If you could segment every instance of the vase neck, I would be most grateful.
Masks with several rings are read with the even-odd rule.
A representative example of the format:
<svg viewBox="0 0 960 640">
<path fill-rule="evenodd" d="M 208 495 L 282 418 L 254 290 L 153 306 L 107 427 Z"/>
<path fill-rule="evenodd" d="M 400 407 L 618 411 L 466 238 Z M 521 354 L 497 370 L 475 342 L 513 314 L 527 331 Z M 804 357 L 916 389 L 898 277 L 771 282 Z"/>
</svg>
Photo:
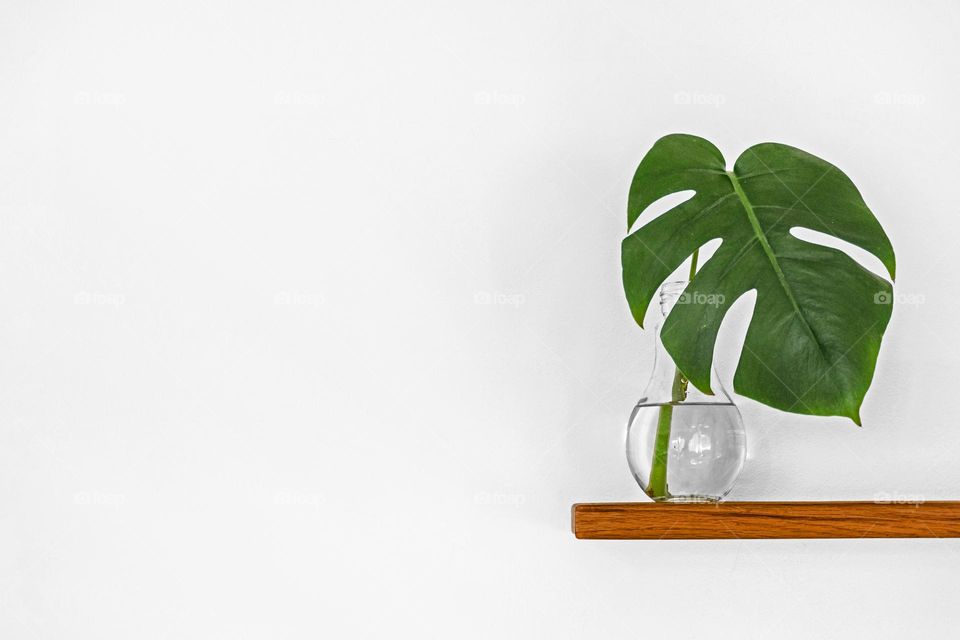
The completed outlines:
<svg viewBox="0 0 960 640">
<path fill-rule="evenodd" d="M 647 403 L 661 403 L 674 402 L 677 395 L 676 382 L 677 368 L 670 355 L 664 346 L 661 337 L 663 328 L 671 311 L 680 299 L 688 283 L 686 280 L 663 283 L 659 295 L 662 317 L 657 324 L 654 334 L 654 369 L 644 394 Z M 705 394 L 691 384 L 683 380 L 683 402 L 704 403 L 728 403 L 732 401 L 720 383 L 716 372 L 713 368 L 711 385 L 714 395 Z"/>
<path fill-rule="evenodd" d="M 664 318 L 668 315 L 680 298 L 688 283 L 685 279 L 680 281 L 673 281 L 664 283 L 661 287 L 659 294 L 661 313 Z"/>
</svg>

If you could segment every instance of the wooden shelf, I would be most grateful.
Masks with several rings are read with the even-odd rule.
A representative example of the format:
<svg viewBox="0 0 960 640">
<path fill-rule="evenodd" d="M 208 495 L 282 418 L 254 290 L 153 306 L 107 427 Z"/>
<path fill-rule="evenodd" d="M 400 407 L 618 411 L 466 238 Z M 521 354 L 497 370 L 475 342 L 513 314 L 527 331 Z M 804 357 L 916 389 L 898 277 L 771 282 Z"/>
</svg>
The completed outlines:
<svg viewBox="0 0 960 640">
<path fill-rule="evenodd" d="M 867 502 L 739 502 L 670 504 L 660 503 L 586 503 L 573 505 L 572 512 L 573 533 L 580 539 L 715 539 L 816 538 L 960 538 L 960 501 L 932 501 L 906 504 Z"/>
</svg>

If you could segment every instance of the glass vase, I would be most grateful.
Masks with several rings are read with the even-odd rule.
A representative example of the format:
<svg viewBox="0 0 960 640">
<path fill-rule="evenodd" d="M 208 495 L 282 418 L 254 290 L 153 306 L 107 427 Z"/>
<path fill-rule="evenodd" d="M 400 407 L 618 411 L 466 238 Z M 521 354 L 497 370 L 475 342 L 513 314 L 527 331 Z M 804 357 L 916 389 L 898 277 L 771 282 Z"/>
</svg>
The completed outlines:
<svg viewBox="0 0 960 640">
<path fill-rule="evenodd" d="M 713 371 L 711 385 L 715 395 L 704 394 L 686 380 L 674 364 L 661 341 L 661 329 L 668 314 L 681 297 L 687 281 L 665 283 L 660 290 L 661 318 L 655 333 L 656 344 L 654 369 L 647 387 L 631 414 L 628 424 L 626 445 L 628 462 L 633 475 L 644 491 L 655 501 L 672 502 L 713 502 L 721 500 L 731 489 L 742 469 L 746 456 L 746 436 L 739 411 Z"/>
</svg>

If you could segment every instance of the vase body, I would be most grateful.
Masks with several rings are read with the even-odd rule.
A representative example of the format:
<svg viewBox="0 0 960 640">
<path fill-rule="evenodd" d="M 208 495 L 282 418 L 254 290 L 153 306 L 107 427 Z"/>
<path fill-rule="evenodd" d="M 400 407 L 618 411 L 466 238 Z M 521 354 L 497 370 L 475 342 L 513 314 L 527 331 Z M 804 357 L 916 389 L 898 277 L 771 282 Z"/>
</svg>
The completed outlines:
<svg viewBox="0 0 960 640">
<path fill-rule="evenodd" d="M 627 457 L 632 474 L 648 496 L 657 501 L 676 502 L 718 502 L 730 491 L 741 471 L 746 457 L 746 436 L 739 411 L 713 371 L 711 385 L 715 395 L 708 395 L 698 390 L 680 374 L 663 345 L 660 336 L 664 320 L 674 305 L 686 303 L 681 295 L 687 282 L 665 282 L 660 293 L 661 318 L 655 333 L 656 344 L 654 369 L 647 387 L 631 414 L 627 429 Z M 702 298 L 693 297 L 689 303 L 704 303 Z"/>
</svg>

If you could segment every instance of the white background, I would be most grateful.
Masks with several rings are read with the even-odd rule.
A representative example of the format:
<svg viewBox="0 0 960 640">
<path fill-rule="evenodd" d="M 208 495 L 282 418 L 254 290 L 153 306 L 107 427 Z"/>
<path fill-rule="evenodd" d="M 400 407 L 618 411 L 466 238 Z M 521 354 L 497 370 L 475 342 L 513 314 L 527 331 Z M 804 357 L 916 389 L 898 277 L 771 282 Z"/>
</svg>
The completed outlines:
<svg viewBox="0 0 960 640">
<path fill-rule="evenodd" d="M 0 16 L 0 638 L 856 638 L 950 637 L 960 621 L 955 597 L 960 545 L 952 541 L 576 542 L 568 527 L 572 502 L 644 499 L 625 466 L 625 421 L 650 372 L 651 338 L 632 323 L 620 286 L 619 257 L 629 180 L 644 151 L 662 134 L 687 131 L 713 140 L 729 160 L 761 140 L 796 145 L 835 163 L 853 179 L 893 240 L 898 259 L 897 302 L 859 430 L 847 420 L 793 417 L 740 398 L 751 454 L 732 499 L 960 499 L 960 437 L 956 417 L 958 279 L 956 269 L 960 7 L 947 2 L 541 3 L 34 2 L 6 2 Z M 721 378 L 730 381 L 750 302 L 725 324 L 717 351 Z"/>
</svg>

